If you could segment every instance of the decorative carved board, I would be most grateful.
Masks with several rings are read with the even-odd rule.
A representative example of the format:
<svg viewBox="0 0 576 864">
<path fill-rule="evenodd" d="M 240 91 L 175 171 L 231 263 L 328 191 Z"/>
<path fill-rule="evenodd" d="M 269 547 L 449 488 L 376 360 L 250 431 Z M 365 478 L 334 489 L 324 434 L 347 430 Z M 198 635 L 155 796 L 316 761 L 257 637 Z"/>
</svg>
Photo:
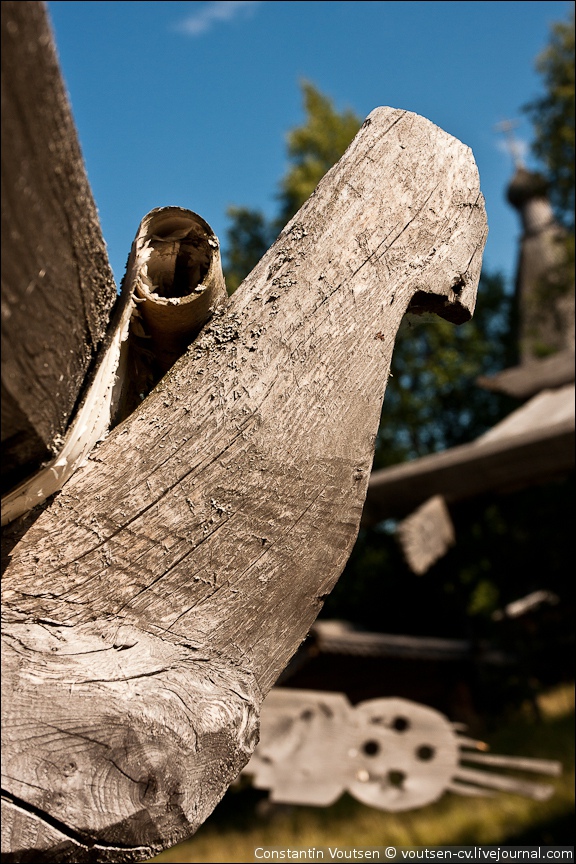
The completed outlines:
<svg viewBox="0 0 576 864">
<path fill-rule="evenodd" d="M 352 707 L 344 694 L 303 690 L 274 688 L 262 706 L 260 741 L 243 774 L 252 775 L 255 788 L 270 790 L 271 801 L 303 805 L 330 806 L 346 791 L 361 802 L 378 809 L 395 812 L 419 808 L 437 801 L 447 791 L 469 796 L 490 796 L 496 791 L 505 791 L 543 801 L 553 794 L 553 786 L 480 769 L 489 767 L 559 776 L 562 764 L 555 761 L 487 754 L 485 745 L 460 734 L 461 725 L 452 723 L 436 710 L 404 699 L 392 698 L 373 699 Z"/>
<path fill-rule="evenodd" d="M 455 542 L 455 536 L 454 527 L 446 504 L 442 495 L 437 495 L 430 498 L 397 526 L 397 535 L 405 558 L 412 571 L 419 575 L 424 574 L 438 559 L 442 557 Z"/>
<path fill-rule="evenodd" d="M 568 473 L 574 468 L 575 440 L 574 385 L 567 384 L 557 389 L 543 391 L 474 441 L 403 463 L 375 471 L 371 474 L 362 521 L 363 525 L 372 525 L 386 519 L 406 516 L 431 497 L 441 495 L 449 505 L 488 493 L 500 493 L 531 486 Z"/>
</svg>

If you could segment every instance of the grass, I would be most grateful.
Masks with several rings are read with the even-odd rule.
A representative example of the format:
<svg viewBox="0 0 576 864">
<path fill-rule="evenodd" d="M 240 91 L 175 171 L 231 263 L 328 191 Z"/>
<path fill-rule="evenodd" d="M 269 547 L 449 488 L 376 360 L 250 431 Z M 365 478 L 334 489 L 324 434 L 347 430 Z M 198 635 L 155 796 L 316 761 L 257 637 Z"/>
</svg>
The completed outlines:
<svg viewBox="0 0 576 864">
<path fill-rule="evenodd" d="M 542 719 L 537 722 L 528 710 L 520 711 L 503 721 L 498 731 L 488 737 L 491 752 L 561 760 L 564 768 L 560 778 L 539 778 L 555 785 L 555 793 L 548 801 L 538 802 L 510 794 L 499 794 L 492 798 L 464 798 L 447 792 L 439 802 L 421 809 L 401 814 L 384 813 L 363 805 L 346 795 L 330 808 L 293 807 L 280 809 L 267 818 L 258 817 L 256 804 L 266 799 L 266 794 L 250 789 L 239 791 L 230 790 L 207 821 L 192 838 L 150 860 L 160 864 L 198 862 L 252 862 L 255 846 L 303 848 L 333 845 L 365 847 L 386 845 L 413 846 L 496 844 L 573 844 L 574 782 L 574 687 L 565 685 L 548 692 L 539 698 Z"/>
</svg>

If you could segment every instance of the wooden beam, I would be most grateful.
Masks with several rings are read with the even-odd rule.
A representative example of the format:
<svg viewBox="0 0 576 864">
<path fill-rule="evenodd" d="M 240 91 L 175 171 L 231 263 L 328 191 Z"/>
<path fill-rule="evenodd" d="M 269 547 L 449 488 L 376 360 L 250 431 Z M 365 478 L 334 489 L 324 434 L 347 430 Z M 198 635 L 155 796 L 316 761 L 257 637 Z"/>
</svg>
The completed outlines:
<svg viewBox="0 0 576 864">
<path fill-rule="evenodd" d="M 228 299 L 221 267 L 218 241 L 208 224 L 196 214 L 181 207 L 156 208 L 141 221 L 128 261 L 121 301 L 117 306 L 109 338 L 101 350 L 80 404 L 55 456 L 2 497 L 2 526 L 6 525 L 32 510 L 60 490 L 100 440 L 139 405 L 198 333 L 216 309 Z"/>
<path fill-rule="evenodd" d="M 503 393 L 519 399 L 528 398 L 535 395 L 544 389 L 560 387 L 575 381 L 575 358 L 573 350 L 564 350 L 544 359 L 531 361 L 502 371 L 492 376 L 482 376 L 478 378 L 476 383 L 485 389 Z"/>
<path fill-rule="evenodd" d="M 391 518 L 400 518 L 410 513 L 432 496 L 442 495 L 449 504 L 487 493 L 507 492 L 548 481 L 569 472 L 574 466 L 574 387 L 569 385 L 557 392 L 545 391 L 476 441 L 399 465 L 373 472 L 370 480 L 362 524 L 369 525 Z"/>
<path fill-rule="evenodd" d="M 2 2 L 1 54 L 2 58 L 2 357 L 2 492 L 6 491 L 58 451 L 59 442 L 67 428 L 87 372 L 104 337 L 116 291 L 87 178 L 43 2 Z"/>
<path fill-rule="evenodd" d="M 15 546 L 2 583 L 5 621 L 3 660 L 5 846 L 14 855 L 35 854 L 35 860 L 134 861 L 189 836 L 202 823 L 249 758 L 256 741 L 260 703 L 308 631 L 345 564 L 358 533 L 397 328 L 414 295 L 450 319 L 469 318 L 474 306 L 487 225 L 472 151 L 423 118 L 402 110 L 379 108 L 372 112 L 340 162 L 331 170 L 233 297 L 136 411 L 110 433 Z"/>
</svg>

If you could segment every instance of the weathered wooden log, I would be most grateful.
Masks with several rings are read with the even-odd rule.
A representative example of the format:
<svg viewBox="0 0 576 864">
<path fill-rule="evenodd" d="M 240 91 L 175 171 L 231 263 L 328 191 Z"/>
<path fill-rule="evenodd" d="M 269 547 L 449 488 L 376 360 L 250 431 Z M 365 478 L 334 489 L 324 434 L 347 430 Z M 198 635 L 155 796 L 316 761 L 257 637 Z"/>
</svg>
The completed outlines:
<svg viewBox="0 0 576 864">
<path fill-rule="evenodd" d="M 160 370 L 164 373 L 175 363 L 215 310 L 228 297 L 221 267 L 218 241 L 209 225 L 197 214 L 175 207 L 158 208 L 147 215 L 141 224 L 127 269 L 127 278 L 135 281 L 134 291 L 139 302 L 139 312 L 149 333 Z"/>
<path fill-rule="evenodd" d="M 43 3 L 2 2 L 2 306 L 2 492 L 6 491 L 56 453 L 75 406 L 86 375 L 105 334 L 116 291 L 85 170 Z"/>
<path fill-rule="evenodd" d="M 328 174 L 241 287 L 143 403 L 101 443 L 14 548 L 3 581 L 4 619 L 3 829 L 8 861 L 111 861 L 139 860 L 194 833 L 248 760 L 256 742 L 260 704 L 311 625 L 349 556 L 360 522 L 396 331 L 407 307 L 431 308 L 453 321 L 466 320 L 473 311 L 487 224 L 472 152 L 425 119 L 404 111 L 381 107 L 372 113 L 342 159 Z"/>
</svg>

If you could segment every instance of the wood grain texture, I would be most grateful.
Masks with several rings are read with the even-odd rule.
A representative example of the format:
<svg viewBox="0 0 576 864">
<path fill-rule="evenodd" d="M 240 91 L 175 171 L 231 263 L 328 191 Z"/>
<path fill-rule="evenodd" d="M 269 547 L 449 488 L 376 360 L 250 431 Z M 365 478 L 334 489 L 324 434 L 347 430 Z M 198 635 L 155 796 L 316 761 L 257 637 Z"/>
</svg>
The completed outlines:
<svg viewBox="0 0 576 864">
<path fill-rule="evenodd" d="M 87 371 L 104 336 L 116 291 L 65 90 L 61 78 L 44 4 L 35 2 L 2 2 L 2 265 L 2 487 L 4 492 L 54 453 L 68 424 Z"/>
<path fill-rule="evenodd" d="M 14 862 L 22 859 L 28 819 L 65 832 L 70 852 L 54 851 L 47 827 L 39 836 L 45 860 L 114 860 L 135 860 L 194 833 L 247 761 L 256 742 L 260 702 L 301 642 L 344 566 L 357 535 L 397 328 L 413 298 L 454 320 L 465 320 L 473 310 L 487 225 L 472 151 L 423 118 L 398 109 L 380 108 L 371 113 L 343 158 L 327 175 L 248 278 L 141 406 L 109 435 L 16 545 L 2 584 L 5 615 L 4 790 L 11 807 L 20 809 L 6 841 Z"/>
<path fill-rule="evenodd" d="M 109 430 L 131 414 L 198 334 L 215 310 L 228 299 L 220 262 L 219 245 L 209 225 L 196 214 L 182 208 L 166 207 L 154 210 L 142 220 L 129 256 L 120 302 L 116 305 L 107 340 L 100 350 L 82 397 L 56 455 L 37 471 L 2 496 L 1 522 L 4 526 L 35 509 L 59 491 Z M 7 539 L 3 534 L 3 549 Z"/>
</svg>

